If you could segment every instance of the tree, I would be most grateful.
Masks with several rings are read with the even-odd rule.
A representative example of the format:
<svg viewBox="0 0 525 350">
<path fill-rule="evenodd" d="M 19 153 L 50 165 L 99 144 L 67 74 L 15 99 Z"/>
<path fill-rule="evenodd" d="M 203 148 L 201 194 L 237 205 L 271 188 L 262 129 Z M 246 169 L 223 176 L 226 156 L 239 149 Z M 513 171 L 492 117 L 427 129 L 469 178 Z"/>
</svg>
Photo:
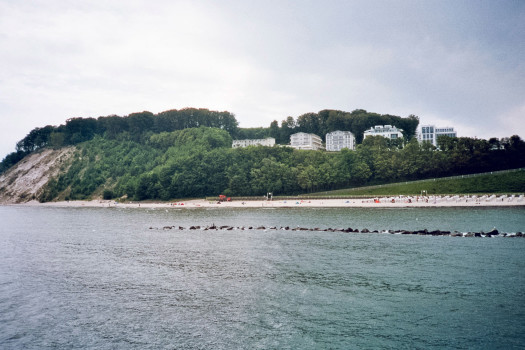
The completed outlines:
<svg viewBox="0 0 525 350">
<path fill-rule="evenodd" d="M 282 139 L 281 141 L 281 135 L 279 131 L 279 128 L 277 120 L 275 120 L 271 122 L 270 127 L 269 136 L 275 138 L 276 142 L 276 143 L 280 144 L 285 143 Z"/>
<path fill-rule="evenodd" d="M 255 193 L 261 195 L 269 192 L 276 193 L 283 193 L 285 188 L 289 187 L 292 180 L 290 176 L 291 174 L 287 166 L 278 162 L 273 158 L 266 158 L 262 160 L 260 167 L 252 169 L 250 174 L 251 176 L 251 185 Z"/>
<path fill-rule="evenodd" d="M 82 142 L 90 140 L 94 137 L 97 132 L 97 120 L 93 118 L 71 118 L 66 121 L 64 129 L 64 138 L 66 144 L 74 145 Z"/>
<path fill-rule="evenodd" d="M 154 117 L 152 113 L 147 111 L 142 112 L 130 114 L 126 119 L 131 139 L 137 142 L 141 140 L 142 136 L 148 131 L 153 130 L 154 124 Z"/>
<path fill-rule="evenodd" d="M 113 115 L 105 117 L 100 117 L 97 119 L 98 129 L 98 133 L 104 136 L 109 139 L 114 139 L 120 134 L 128 130 L 128 124 L 125 118 L 120 117 L 116 115 Z"/>
</svg>

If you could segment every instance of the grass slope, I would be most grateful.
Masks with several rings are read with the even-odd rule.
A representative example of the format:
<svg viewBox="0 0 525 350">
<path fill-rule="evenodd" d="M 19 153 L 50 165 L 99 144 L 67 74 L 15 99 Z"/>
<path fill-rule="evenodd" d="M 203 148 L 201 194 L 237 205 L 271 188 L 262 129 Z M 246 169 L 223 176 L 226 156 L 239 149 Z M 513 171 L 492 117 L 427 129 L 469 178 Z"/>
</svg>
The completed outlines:
<svg viewBox="0 0 525 350">
<path fill-rule="evenodd" d="M 399 184 L 387 185 L 373 187 L 348 189 L 312 194 L 310 196 L 320 195 L 321 196 L 332 195 L 337 196 L 352 195 L 417 195 L 426 190 L 428 195 L 439 194 L 473 194 L 496 193 L 525 193 L 525 171 L 519 171 L 501 174 L 490 174 L 467 178 L 439 179 L 424 181 L 411 182 Z"/>
</svg>

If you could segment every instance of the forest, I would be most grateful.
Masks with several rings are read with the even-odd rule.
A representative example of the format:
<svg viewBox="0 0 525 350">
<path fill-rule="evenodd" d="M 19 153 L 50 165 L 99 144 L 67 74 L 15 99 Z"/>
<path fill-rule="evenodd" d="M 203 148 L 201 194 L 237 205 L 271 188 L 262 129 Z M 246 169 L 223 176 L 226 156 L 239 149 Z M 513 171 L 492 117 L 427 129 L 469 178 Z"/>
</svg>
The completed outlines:
<svg viewBox="0 0 525 350">
<path fill-rule="evenodd" d="M 404 118 L 387 115 L 382 116 L 361 110 L 352 112 L 324 111 L 302 115 L 296 119 L 289 117 L 278 125 L 277 121 L 272 122 L 269 128 L 240 129 L 233 114 L 202 109 L 185 109 L 162 112 L 156 115 L 146 112 L 132 114 L 126 117 L 74 118 L 67 121 L 65 125 L 36 128 L 17 144 L 17 150 L 2 161 L 3 172 L 15 163 L 17 158 L 46 147 L 76 146 L 76 153 L 68 167 L 59 177 L 49 181 L 39 201 L 48 201 L 56 199 L 84 199 L 100 196 L 107 199 L 126 198 L 135 200 L 158 199 L 198 198 L 223 194 L 230 196 L 261 196 L 269 192 L 279 195 L 287 195 L 401 181 L 525 167 L 525 142 L 518 136 L 500 139 L 481 139 L 440 137 L 438 149 L 428 143 L 418 143 L 414 136 L 419 120 L 414 115 Z M 359 143 L 356 149 L 336 152 L 295 150 L 281 145 L 289 143 L 289 134 L 300 131 L 317 133 L 320 137 L 333 130 L 349 130 L 355 133 Z M 391 141 L 379 136 L 362 139 L 362 131 L 376 124 L 390 124 L 406 130 L 405 139 Z M 231 149 L 233 138 L 263 138 L 268 136 L 275 137 L 279 144 L 274 147 L 253 147 Z"/>
<path fill-rule="evenodd" d="M 361 110 L 356 110 L 351 113 L 333 110 L 324 110 L 317 113 L 306 113 L 296 118 L 288 117 L 280 123 L 275 120 L 266 128 L 239 128 L 234 114 L 226 111 L 220 112 L 194 108 L 186 108 L 179 110 L 170 110 L 155 114 L 147 111 L 135 113 L 123 117 L 115 115 L 103 116 L 96 118 L 81 118 L 77 117 L 68 119 L 65 124 L 58 126 L 37 127 L 32 130 L 21 140 L 16 145 L 16 150 L 5 157 L 0 164 L 0 173 L 8 169 L 29 154 L 42 148 L 48 147 L 57 148 L 70 145 L 75 145 L 92 139 L 97 135 L 109 140 L 134 141 L 143 144 L 154 134 L 191 128 L 206 127 L 217 128 L 227 131 L 233 139 L 257 139 L 269 137 L 274 137 L 277 144 L 288 144 L 292 133 L 301 132 L 314 133 L 324 138 L 326 133 L 336 130 L 345 130 L 352 131 L 357 138 L 357 142 L 361 142 L 363 131 L 377 124 L 387 124 L 396 126 L 403 129 L 407 140 L 414 136 L 419 121 L 417 117 L 412 115 L 406 118 L 389 115 L 382 115 Z"/>
</svg>

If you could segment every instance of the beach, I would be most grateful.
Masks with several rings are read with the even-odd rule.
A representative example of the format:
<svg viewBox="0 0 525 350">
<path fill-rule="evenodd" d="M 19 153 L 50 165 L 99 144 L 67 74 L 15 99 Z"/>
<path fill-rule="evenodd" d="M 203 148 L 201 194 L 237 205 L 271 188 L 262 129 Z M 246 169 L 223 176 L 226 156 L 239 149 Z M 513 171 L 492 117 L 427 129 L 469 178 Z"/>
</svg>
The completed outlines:
<svg viewBox="0 0 525 350">
<path fill-rule="evenodd" d="M 222 202 L 199 199 L 171 202 L 135 202 L 131 201 L 121 202 L 113 200 L 67 201 L 41 203 L 37 201 L 30 201 L 22 205 L 35 206 L 76 207 L 111 207 L 134 208 L 178 208 L 183 209 L 206 208 L 290 208 L 294 207 L 337 208 L 351 207 L 360 208 L 399 208 L 422 207 L 494 207 L 517 206 L 525 206 L 525 199 L 523 195 L 517 196 L 488 196 L 431 196 L 427 197 L 411 196 L 398 196 L 378 198 L 340 199 L 299 199 L 277 200 L 235 200 Z"/>
</svg>

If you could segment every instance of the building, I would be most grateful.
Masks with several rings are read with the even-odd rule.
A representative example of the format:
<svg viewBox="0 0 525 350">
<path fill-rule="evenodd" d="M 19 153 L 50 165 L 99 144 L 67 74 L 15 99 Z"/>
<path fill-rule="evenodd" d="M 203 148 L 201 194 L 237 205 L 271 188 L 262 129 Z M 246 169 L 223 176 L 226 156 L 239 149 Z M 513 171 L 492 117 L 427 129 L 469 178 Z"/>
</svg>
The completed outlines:
<svg viewBox="0 0 525 350">
<path fill-rule="evenodd" d="M 290 136 L 290 145 L 292 148 L 304 150 L 317 150 L 322 149 L 322 139 L 318 136 L 314 134 L 305 133 L 299 132 L 301 133 L 295 133 Z"/>
<path fill-rule="evenodd" d="M 326 151 L 341 151 L 341 149 L 346 148 L 351 150 L 355 150 L 355 138 L 352 132 L 346 131 L 335 131 L 326 134 Z"/>
<path fill-rule="evenodd" d="M 233 140 L 232 144 L 232 148 L 246 147 L 251 146 L 264 146 L 271 147 L 275 145 L 275 138 L 267 138 L 263 139 L 253 139 L 237 140 Z"/>
<path fill-rule="evenodd" d="M 457 134 L 453 127 L 436 127 L 433 125 L 422 125 L 419 131 L 417 136 L 419 142 L 429 142 L 433 144 L 433 145 L 437 147 L 437 140 L 439 136 L 444 136 L 457 137 Z"/>
<path fill-rule="evenodd" d="M 403 134 L 402 135 L 403 130 L 390 125 L 377 125 L 373 127 L 372 127 L 364 132 L 364 138 L 368 137 L 369 136 L 381 136 L 389 139 L 393 139 L 402 138 Z"/>
</svg>

